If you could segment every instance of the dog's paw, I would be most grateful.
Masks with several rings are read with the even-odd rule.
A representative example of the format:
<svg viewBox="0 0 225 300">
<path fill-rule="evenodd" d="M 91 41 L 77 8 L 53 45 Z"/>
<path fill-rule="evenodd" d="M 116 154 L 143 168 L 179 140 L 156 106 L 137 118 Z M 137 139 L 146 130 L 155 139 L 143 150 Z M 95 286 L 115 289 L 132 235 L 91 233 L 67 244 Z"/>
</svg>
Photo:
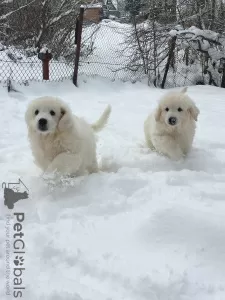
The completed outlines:
<svg viewBox="0 0 225 300">
<path fill-rule="evenodd" d="M 184 155 L 182 151 L 174 151 L 174 152 L 169 155 L 168 155 L 170 159 L 172 159 L 174 161 L 179 161 L 183 159 L 184 157 Z"/>
<path fill-rule="evenodd" d="M 42 179 L 46 180 L 44 181 L 49 181 L 54 180 L 56 176 L 56 172 L 47 172 L 47 171 L 42 174 Z"/>
<path fill-rule="evenodd" d="M 47 185 L 48 186 L 53 187 L 59 185 L 61 181 L 61 177 L 62 177 L 59 173 L 55 172 L 45 172 L 42 174 L 42 178 Z"/>
</svg>

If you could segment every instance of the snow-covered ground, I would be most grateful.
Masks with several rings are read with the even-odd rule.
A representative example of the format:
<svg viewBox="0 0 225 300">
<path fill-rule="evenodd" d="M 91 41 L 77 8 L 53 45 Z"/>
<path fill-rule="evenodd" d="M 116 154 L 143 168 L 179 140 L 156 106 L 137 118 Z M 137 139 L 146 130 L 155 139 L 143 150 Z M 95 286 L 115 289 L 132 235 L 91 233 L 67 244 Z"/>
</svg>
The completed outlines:
<svg viewBox="0 0 225 300">
<path fill-rule="evenodd" d="M 159 98 L 165 91 L 150 88 L 140 83 L 135 84 L 115 82 L 99 79 L 84 79 L 76 89 L 71 82 L 42 84 L 32 84 L 27 87 L 19 87 L 21 93 L 7 93 L 5 88 L 0 88 L 1 129 L 0 134 L 0 182 L 17 182 L 19 178 L 28 186 L 30 198 L 16 203 L 14 211 L 26 213 L 23 228 L 25 246 L 23 280 L 23 300 L 29 300 L 169 300 L 221 300 L 225 299 L 225 156 L 225 90 L 208 86 L 189 87 L 189 94 L 196 102 L 201 111 L 192 152 L 184 161 L 172 162 L 166 158 L 150 152 L 143 145 L 143 122 L 148 113 L 156 104 Z M 26 134 L 24 115 L 28 102 L 35 97 L 48 94 L 60 96 L 70 105 L 74 112 L 90 121 L 95 121 L 109 102 L 113 109 L 108 126 L 99 134 L 98 149 L 99 159 L 104 171 L 65 182 L 63 186 L 50 187 L 42 180 L 40 171 L 34 166 Z M 3 204 L 3 193 L 1 193 L 0 212 L 0 283 L 5 281 L 6 214 L 11 213 Z M 5 294 L 5 285 L 0 284 L 0 299 L 9 299 Z M 13 220 L 10 226 L 13 235 Z"/>
</svg>

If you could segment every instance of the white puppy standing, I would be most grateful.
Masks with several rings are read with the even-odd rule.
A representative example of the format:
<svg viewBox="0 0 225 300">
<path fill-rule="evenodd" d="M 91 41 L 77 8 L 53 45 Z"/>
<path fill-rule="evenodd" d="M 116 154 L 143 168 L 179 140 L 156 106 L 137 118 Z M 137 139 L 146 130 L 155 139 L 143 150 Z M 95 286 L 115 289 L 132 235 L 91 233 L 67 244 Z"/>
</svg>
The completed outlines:
<svg viewBox="0 0 225 300">
<path fill-rule="evenodd" d="M 179 160 L 189 152 L 192 146 L 193 140 L 195 134 L 196 122 L 199 114 L 199 110 L 194 103 L 186 93 L 187 88 L 185 88 L 179 92 L 169 92 L 162 98 L 157 108 L 153 113 L 149 115 L 144 124 L 144 131 L 147 144 L 149 148 L 165 155 L 174 160 Z"/>
<path fill-rule="evenodd" d="M 112 108 L 109 105 L 98 121 L 94 124 L 90 125 L 84 120 L 73 115 L 70 109 L 61 99 L 54 97 L 42 97 L 34 100 L 28 106 L 25 117 L 28 128 L 28 134 L 31 146 L 31 149 L 37 165 L 46 173 L 52 173 L 56 171 L 61 175 L 77 176 L 98 171 L 98 167 L 96 155 L 96 138 L 94 133 L 101 130 L 107 122 Z"/>
</svg>

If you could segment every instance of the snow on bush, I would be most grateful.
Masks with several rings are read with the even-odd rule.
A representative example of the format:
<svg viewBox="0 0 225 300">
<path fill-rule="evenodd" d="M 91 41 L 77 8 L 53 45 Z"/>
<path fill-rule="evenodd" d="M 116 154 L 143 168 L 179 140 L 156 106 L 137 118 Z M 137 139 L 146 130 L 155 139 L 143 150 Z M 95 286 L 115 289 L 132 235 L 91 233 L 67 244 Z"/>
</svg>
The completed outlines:
<svg viewBox="0 0 225 300">
<path fill-rule="evenodd" d="M 51 51 L 48 47 L 47 49 L 47 46 L 45 46 L 40 49 L 40 53 L 46 53 L 44 54 L 48 53 L 51 53 Z"/>
<path fill-rule="evenodd" d="M 225 35 L 209 30 L 202 30 L 192 25 L 189 29 L 172 30 L 168 33 L 173 37 L 176 37 L 177 47 L 181 49 L 185 50 L 187 56 L 189 56 L 186 61 L 186 65 L 193 64 L 197 62 L 203 75 L 202 78 L 204 83 L 212 84 L 218 86 L 223 86 L 224 82 L 223 82 L 225 74 Z"/>
</svg>

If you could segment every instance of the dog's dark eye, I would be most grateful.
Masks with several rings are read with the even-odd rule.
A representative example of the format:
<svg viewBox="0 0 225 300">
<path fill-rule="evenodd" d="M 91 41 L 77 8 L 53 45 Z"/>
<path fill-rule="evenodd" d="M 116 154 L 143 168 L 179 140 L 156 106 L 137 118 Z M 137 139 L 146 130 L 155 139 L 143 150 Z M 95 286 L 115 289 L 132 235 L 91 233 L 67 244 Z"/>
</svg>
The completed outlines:
<svg viewBox="0 0 225 300">
<path fill-rule="evenodd" d="M 178 112 L 182 112 L 183 110 L 183 109 L 179 107 L 178 110 Z"/>
<path fill-rule="evenodd" d="M 55 114 L 56 113 L 52 110 L 51 109 L 50 113 L 53 117 Z"/>
<path fill-rule="evenodd" d="M 168 113 L 169 109 L 167 106 L 165 109 Z"/>
<path fill-rule="evenodd" d="M 35 115 L 38 115 L 39 111 L 40 110 L 35 110 Z"/>
</svg>

